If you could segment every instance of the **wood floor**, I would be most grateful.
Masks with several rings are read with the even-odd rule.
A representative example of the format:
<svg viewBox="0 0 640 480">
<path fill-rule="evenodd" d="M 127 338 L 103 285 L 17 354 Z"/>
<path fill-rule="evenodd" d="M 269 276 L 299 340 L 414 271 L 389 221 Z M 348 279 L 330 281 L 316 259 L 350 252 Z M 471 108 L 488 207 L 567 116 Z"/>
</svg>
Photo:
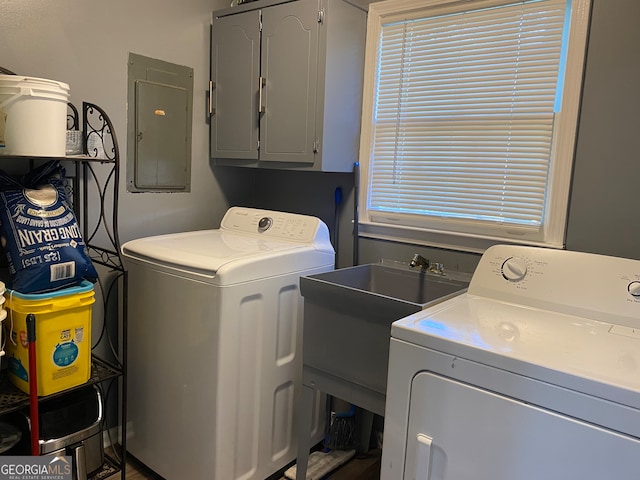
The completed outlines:
<svg viewBox="0 0 640 480">
<path fill-rule="evenodd" d="M 138 465 L 132 461 L 127 462 L 126 476 L 126 480 L 157 480 L 158 477 L 151 473 L 146 471 L 144 468 Z"/>
<path fill-rule="evenodd" d="M 380 476 L 380 450 L 372 450 L 366 458 L 354 458 L 325 478 L 332 480 L 379 480 Z M 158 477 L 147 471 L 143 466 L 139 465 L 133 460 L 127 462 L 126 476 L 126 480 L 158 480 Z M 110 478 L 115 479 L 121 478 L 117 475 Z"/>
</svg>

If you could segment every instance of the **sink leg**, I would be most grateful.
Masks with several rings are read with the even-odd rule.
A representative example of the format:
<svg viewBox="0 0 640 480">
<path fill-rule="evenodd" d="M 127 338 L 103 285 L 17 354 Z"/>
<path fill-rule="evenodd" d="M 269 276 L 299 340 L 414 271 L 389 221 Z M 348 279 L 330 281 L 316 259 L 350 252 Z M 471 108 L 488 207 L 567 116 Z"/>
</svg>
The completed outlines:
<svg viewBox="0 0 640 480">
<path fill-rule="evenodd" d="M 306 475 L 309 456 L 311 431 L 313 412 L 313 402 L 315 394 L 315 389 L 306 385 L 302 385 L 302 393 L 298 413 L 297 446 L 297 455 L 296 480 L 306 480 Z"/>
<path fill-rule="evenodd" d="M 359 436 L 356 451 L 356 455 L 361 456 L 366 456 L 369 450 L 371 436 L 373 425 L 374 413 L 358 407 L 360 429 L 359 427 Z"/>
</svg>

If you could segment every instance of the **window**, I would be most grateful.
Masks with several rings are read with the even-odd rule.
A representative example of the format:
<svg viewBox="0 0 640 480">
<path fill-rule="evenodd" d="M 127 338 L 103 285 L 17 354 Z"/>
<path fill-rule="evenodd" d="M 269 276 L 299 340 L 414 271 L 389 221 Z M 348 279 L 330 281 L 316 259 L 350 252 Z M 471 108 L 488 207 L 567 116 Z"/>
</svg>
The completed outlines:
<svg viewBox="0 0 640 480">
<path fill-rule="evenodd" d="M 493 243 L 510 242 L 563 247 L 589 12 L 589 0 L 461 1 L 391 0 L 370 5 L 360 161 L 365 188 L 361 189 L 360 235 L 481 252 Z"/>
</svg>

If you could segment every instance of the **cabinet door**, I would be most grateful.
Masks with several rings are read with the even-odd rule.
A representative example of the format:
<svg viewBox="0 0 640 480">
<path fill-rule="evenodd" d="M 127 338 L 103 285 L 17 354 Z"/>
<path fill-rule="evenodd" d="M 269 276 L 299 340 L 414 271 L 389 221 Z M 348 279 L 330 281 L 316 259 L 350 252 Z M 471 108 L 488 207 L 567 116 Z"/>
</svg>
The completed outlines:
<svg viewBox="0 0 640 480">
<path fill-rule="evenodd" d="M 214 86 L 212 93 L 212 106 L 214 110 L 211 120 L 211 158 L 246 159 L 258 159 L 258 111 L 257 100 L 260 60 L 260 12 L 256 10 L 223 17 L 214 18 L 212 30 L 212 47 L 211 76 Z"/>
<path fill-rule="evenodd" d="M 263 110 L 260 121 L 260 161 L 314 163 L 315 119 L 317 90 L 318 48 L 319 29 L 317 0 L 301 0 L 263 9 L 262 56 L 262 94 Z"/>
</svg>

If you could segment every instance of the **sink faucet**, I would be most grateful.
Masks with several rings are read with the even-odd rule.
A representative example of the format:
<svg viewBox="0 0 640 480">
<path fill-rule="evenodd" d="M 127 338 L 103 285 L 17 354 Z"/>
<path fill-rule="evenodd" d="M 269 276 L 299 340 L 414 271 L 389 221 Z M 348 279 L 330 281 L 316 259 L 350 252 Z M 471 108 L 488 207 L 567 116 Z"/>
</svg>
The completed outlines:
<svg viewBox="0 0 640 480">
<path fill-rule="evenodd" d="M 413 268 L 418 266 L 421 267 L 421 270 L 426 270 L 430 265 L 430 261 L 427 259 L 416 253 L 411 261 L 410 261 L 409 265 L 412 269 Z"/>
</svg>

